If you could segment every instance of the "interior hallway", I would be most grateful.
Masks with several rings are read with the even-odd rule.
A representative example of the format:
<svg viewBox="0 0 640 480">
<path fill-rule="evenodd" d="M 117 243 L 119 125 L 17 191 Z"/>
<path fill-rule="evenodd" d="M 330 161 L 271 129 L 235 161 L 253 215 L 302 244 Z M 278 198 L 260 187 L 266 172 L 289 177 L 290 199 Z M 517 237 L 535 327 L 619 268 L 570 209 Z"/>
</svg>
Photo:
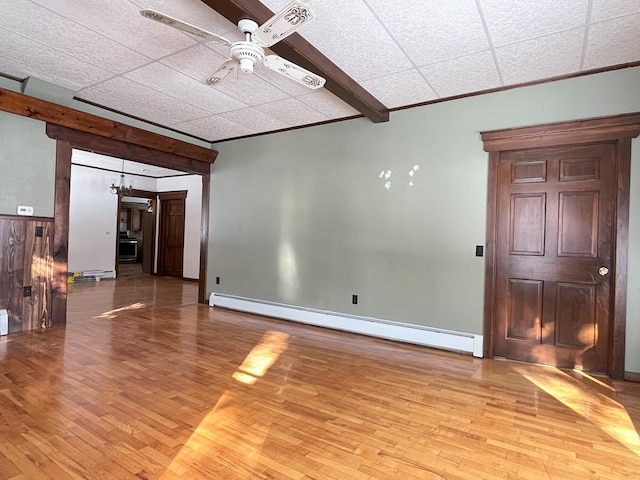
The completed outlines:
<svg viewBox="0 0 640 480">
<path fill-rule="evenodd" d="M 632 419 L 640 419 L 640 385 L 538 366 L 475 358 L 211 308 L 196 303 L 198 284 L 147 276 L 129 276 L 118 280 L 69 286 L 68 327 L 15 334 L 0 338 L 0 479 L 334 479 L 338 480 L 437 479 L 634 479 L 640 471 L 640 440 Z"/>
</svg>

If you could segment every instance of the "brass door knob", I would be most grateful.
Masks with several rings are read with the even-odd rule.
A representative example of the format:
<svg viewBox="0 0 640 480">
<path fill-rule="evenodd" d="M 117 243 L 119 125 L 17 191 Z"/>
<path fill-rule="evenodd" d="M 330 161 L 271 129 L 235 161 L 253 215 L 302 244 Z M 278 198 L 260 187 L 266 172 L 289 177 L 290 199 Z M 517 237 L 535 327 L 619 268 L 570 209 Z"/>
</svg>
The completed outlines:
<svg viewBox="0 0 640 480">
<path fill-rule="evenodd" d="M 603 266 L 599 268 L 598 272 L 601 276 L 605 276 L 609 273 L 609 269 L 606 267 Z"/>
</svg>

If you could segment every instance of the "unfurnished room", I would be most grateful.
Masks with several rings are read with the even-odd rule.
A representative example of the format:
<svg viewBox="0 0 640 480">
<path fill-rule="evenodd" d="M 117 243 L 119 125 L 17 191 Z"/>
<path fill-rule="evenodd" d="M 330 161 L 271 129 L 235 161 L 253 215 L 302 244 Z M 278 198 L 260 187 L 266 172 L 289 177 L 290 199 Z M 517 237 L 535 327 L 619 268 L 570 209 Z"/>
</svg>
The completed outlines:
<svg viewBox="0 0 640 480">
<path fill-rule="evenodd" d="M 0 479 L 263 480 L 567 480 L 640 478 L 640 4 L 639 0 L 261 0 L 0 0 Z"/>
</svg>

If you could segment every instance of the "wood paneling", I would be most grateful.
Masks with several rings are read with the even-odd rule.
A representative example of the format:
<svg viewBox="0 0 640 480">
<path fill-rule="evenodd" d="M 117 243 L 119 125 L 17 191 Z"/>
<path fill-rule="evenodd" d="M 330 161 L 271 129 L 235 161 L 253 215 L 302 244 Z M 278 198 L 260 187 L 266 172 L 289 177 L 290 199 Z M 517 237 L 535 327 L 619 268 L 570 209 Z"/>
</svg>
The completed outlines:
<svg viewBox="0 0 640 480">
<path fill-rule="evenodd" d="M 523 183 L 542 182 L 546 181 L 547 170 L 547 166 L 546 162 L 542 161 L 541 162 L 519 163 L 514 163 L 512 166 L 512 183 Z"/>
<path fill-rule="evenodd" d="M 599 208 L 599 191 L 585 192 L 577 192 L 559 192 L 558 256 L 587 257 L 594 258 L 598 257 L 598 242 Z"/>
<path fill-rule="evenodd" d="M 640 133 L 640 113 L 542 125 L 482 133 L 485 150 L 489 152 L 489 168 L 485 281 L 484 333 L 485 337 L 484 354 L 491 358 L 496 352 L 496 339 L 500 339 L 500 332 L 495 321 L 506 306 L 498 291 L 499 277 L 497 272 L 499 263 L 498 250 L 500 227 L 498 211 L 500 204 L 498 189 L 502 159 L 505 152 L 510 151 L 517 155 L 519 151 L 529 156 L 531 149 L 541 146 L 549 147 L 567 145 L 606 143 L 614 147 L 614 199 L 600 201 L 607 205 L 616 205 L 605 226 L 614 232 L 612 240 L 605 248 L 611 253 L 609 289 L 612 301 L 598 307 L 610 312 L 611 325 L 609 351 L 598 353 L 606 357 L 608 373 L 615 378 L 624 378 L 626 309 L 628 230 L 631 139 Z M 587 192 L 586 183 L 601 180 L 601 161 L 598 155 L 573 157 L 561 156 L 557 174 L 558 181 L 564 184 L 574 182 Z M 557 294 L 556 277 L 549 277 L 544 288 L 543 304 L 555 305 Z M 542 332 L 542 344 L 555 341 L 556 332 L 543 323 Z M 527 361 L 539 361 L 539 355 L 528 355 Z M 555 310 L 549 311 L 543 306 L 544 314 L 551 316 L 555 315 Z M 558 236 L 550 242 L 554 248 L 558 248 Z M 594 250 L 591 244 L 587 249 L 580 245 L 581 252 Z M 580 244 L 581 239 L 566 239 L 572 243 Z M 540 158 L 529 158 L 529 161 L 536 162 Z M 577 283 L 575 278 L 564 283 Z M 593 239 L 593 229 L 589 237 Z M 513 171 L 510 176 L 513 181 Z"/>
<path fill-rule="evenodd" d="M 389 121 L 389 112 L 386 107 L 302 37 L 295 33 L 269 48 L 277 54 L 325 78 L 326 82 L 325 88 L 370 119 L 376 123 Z M 249 0 L 201 0 L 234 24 L 244 18 L 250 18 L 260 24 L 266 21 L 273 16 L 273 12 L 260 2 Z"/>
<path fill-rule="evenodd" d="M 69 285 L 69 325 L 42 335 L 15 334 L 11 339 L 0 339 L 0 363 L 2 430 L 0 437 L 0 479 L 235 480 L 552 480 L 586 479 L 627 480 L 637 477 L 640 446 L 634 423 L 640 419 L 640 391 L 638 385 L 516 362 L 483 359 L 196 305 L 197 285 L 173 279 L 129 276 L 115 281 Z"/>
<path fill-rule="evenodd" d="M 563 159 L 560 160 L 560 172 L 559 177 L 560 181 L 592 180 L 597 180 L 599 177 L 599 170 L 600 160 L 598 156 L 593 158 Z"/>
<path fill-rule="evenodd" d="M 9 333 L 53 327 L 52 314 L 52 280 L 53 258 L 53 219 L 36 219 L 29 217 L 0 216 L 0 308 L 8 309 L 9 319 Z M 24 287 L 31 287 L 31 295 L 24 296 Z"/>
<path fill-rule="evenodd" d="M 511 195 L 510 236 L 510 246 L 509 250 L 511 255 L 544 255 L 545 247 L 545 229 L 546 193 L 536 193 L 534 194 L 515 194 Z"/>
<path fill-rule="evenodd" d="M 541 337 L 542 302 L 543 296 L 543 282 L 538 280 L 509 279 L 509 290 L 510 305 L 507 323 L 507 328 L 506 333 L 508 338 L 522 340 L 527 340 L 539 342 Z"/>
<path fill-rule="evenodd" d="M 196 160 L 207 163 L 212 163 L 215 159 L 217 152 L 208 148 L 201 147 L 104 118 L 50 102 L 0 88 L 0 110 L 35 119 L 87 133 L 142 146 Z"/>
<path fill-rule="evenodd" d="M 573 348 L 589 348 L 596 345 L 597 335 L 596 300 L 596 284 L 581 284 L 561 282 L 557 282 L 556 305 L 556 316 L 555 320 L 556 330 L 556 345 Z"/>
</svg>

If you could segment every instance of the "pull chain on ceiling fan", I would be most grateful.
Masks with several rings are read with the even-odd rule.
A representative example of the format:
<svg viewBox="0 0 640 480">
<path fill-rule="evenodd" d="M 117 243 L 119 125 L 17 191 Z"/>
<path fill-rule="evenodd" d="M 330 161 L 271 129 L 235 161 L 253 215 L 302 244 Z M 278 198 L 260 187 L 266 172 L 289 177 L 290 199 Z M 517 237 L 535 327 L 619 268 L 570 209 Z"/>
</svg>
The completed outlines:
<svg viewBox="0 0 640 480">
<path fill-rule="evenodd" d="M 215 86 L 236 69 L 243 73 L 253 73 L 255 65 L 263 64 L 265 67 L 313 89 L 322 87 L 325 83 L 325 79 L 277 55 L 265 54 L 264 47 L 269 47 L 293 33 L 302 26 L 314 18 L 314 14 L 308 5 L 298 1 L 294 1 L 263 24 L 259 26 L 253 20 L 243 19 L 238 22 L 238 27 L 245 37 L 242 41 L 232 42 L 221 36 L 156 11 L 147 9 L 139 11 L 142 16 L 196 36 L 202 39 L 229 46 L 229 58 L 212 73 L 201 81 L 210 86 Z"/>
</svg>

